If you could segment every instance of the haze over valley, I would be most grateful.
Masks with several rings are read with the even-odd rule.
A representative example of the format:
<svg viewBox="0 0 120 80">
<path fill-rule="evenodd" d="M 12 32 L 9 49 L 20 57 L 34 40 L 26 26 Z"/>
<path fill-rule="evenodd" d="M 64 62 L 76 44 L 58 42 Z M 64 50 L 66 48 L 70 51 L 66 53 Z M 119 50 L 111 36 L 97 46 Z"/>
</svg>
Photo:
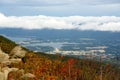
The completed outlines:
<svg viewBox="0 0 120 80">
<path fill-rule="evenodd" d="M 99 59 L 101 55 L 106 62 L 106 60 L 108 61 L 112 60 L 117 61 L 120 59 L 120 50 L 119 52 L 120 46 L 120 36 L 119 38 L 120 33 L 118 32 L 100 31 L 93 31 L 87 30 L 89 31 L 73 30 L 64 30 L 50 29 L 34 30 L 16 29 L 5 28 L 1 28 L 0 30 L 0 34 L 2 34 L 9 38 L 10 39 L 14 41 L 18 44 L 36 52 L 44 52 L 48 54 L 54 54 L 58 53 L 62 55 L 73 56 L 78 58 L 82 58 L 91 59 L 99 60 Z"/>
</svg>

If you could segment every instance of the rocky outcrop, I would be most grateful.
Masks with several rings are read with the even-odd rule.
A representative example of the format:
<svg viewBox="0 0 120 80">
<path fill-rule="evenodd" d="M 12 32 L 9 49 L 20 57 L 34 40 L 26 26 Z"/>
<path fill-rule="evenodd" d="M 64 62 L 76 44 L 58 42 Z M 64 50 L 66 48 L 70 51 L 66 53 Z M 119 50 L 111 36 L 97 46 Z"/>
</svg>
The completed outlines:
<svg viewBox="0 0 120 80">
<path fill-rule="evenodd" d="M 0 62 L 5 61 L 7 61 L 9 59 L 9 55 L 2 51 L 0 46 Z"/>
<path fill-rule="evenodd" d="M 0 80 L 8 80 L 8 74 L 12 71 L 17 71 L 19 69 L 17 68 L 11 68 L 7 67 L 1 68 L 0 66 Z"/>
<path fill-rule="evenodd" d="M 2 51 L 0 47 L 0 63 L 2 63 L 4 66 L 10 65 L 11 63 L 17 63 L 23 60 L 21 60 L 21 57 L 24 57 L 26 52 L 25 50 L 21 50 L 20 48 L 15 48 L 15 49 L 13 49 L 13 52 L 14 54 L 12 56 L 10 56 L 12 54 L 8 55 L 8 54 Z M 18 56 L 19 58 L 15 58 L 15 56 Z M 18 53 L 15 53 L 15 52 L 18 52 Z M 18 49 L 18 50 L 17 49 Z M 14 50 L 15 50 L 15 51 Z M 11 57 L 11 58 L 10 58 Z"/>
<path fill-rule="evenodd" d="M 11 58 L 23 58 L 27 52 L 28 51 L 26 51 L 20 46 L 15 46 L 17 47 L 13 48 L 9 55 L 10 55 Z"/>
<path fill-rule="evenodd" d="M 12 63 L 17 63 L 21 62 L 23 57 L 25 57 L 25 53 L 26 55 L 27 51 L 23 50 L 21 46 L 16 46 L 10 53 L 9 55 L 2 51 L 1 47 L 0 50 L 0 80 L 8 80 L 8 74 L 11 72 L 15 72 L 16 71 L 20 72 L 21 71 L 22 75 L 21 78 L 35 78 L 35 75 L 34 75 L 30 73 L 26 73 L 25 75 L 24 70 L 20 70 L 18 68 L 9 68 L 8 65 L 10 65 Z"/>
<path fill-rule="evenodd" d="M 9 55 L 2 51 L 1 47 L 0 49 L 0 80 L 7 80 L 8 74 L 12 71 L 17 71 L 19 69 L 15 68 L 10 68 L 6 66 L 10 65 L 13 61 L 9 59 L 11 57 Z"/>
<path fill-rule="evenodd" d="M 0 63 L 5 64 L 3 65 L 8 65 L 12 62 L 9 61 L 9 55 L 2 51 L 0 47 Z"/>
</svg>

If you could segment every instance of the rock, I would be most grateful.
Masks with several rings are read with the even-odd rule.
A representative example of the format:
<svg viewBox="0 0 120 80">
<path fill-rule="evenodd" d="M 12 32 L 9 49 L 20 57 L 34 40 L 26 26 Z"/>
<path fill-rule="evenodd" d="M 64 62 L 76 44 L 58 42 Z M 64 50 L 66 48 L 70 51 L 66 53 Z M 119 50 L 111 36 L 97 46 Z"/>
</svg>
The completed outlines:
<svg viewBox="0 0 120 80">
<path fill-rule="evenodd" d="M 18 63 L 18 62 L 23 61 L 20 58 L 19 59 L 17 58 L 17 59 L 12 58 L 12 59 L 9 59 L 9 55 L 2 51 L 0 47 L 0 63 L 2 63 L 4 66 L 7 66 L 10 65 L 11 63 Z M 22 54 L 22 53 L 21 54 Z M 24 53 L 23 53 L 24 54 Z M 22 56 L 23 56 L 23 55 Z"/>
<path fill-rule="evenodd" d="M 0 47 L 0 63 L 1 63 L 5 66 L 10 65 L 12 63 L 17 63 L 21 61 L 21 59 L 16 59 L 12 58 L 14 59 L 9 59 L 9 55 L 2 51 Z"/>
<path fill-rule="evenodd" d="M 5 61 L 3 61 L 1 62 L 3 66 L 9 66 L 11 63 L 11 61 L 7 60 Z"/>
<path fill-rule="evenodd" d="M 2 72 L 0 72 L 0 80 L 5 80 L 4 73 Z"/>
<path fill-rule="evenodd" d="M 34 75 L 30 73 L 28 73 L 24 74 L 21 78 L 35 78 L 35 75 Z"/>
<path fill-rule="evenodd" d="M 13 48 L 9 55 L 13 58 L 21 58 L 25 57 L 25 53 L 26 55 L 27 51 L 23 50 L 21 46 L 15 46 L 17 47 Z"/>
<path fill-rule="evenodd" d="M 8 61 L 9 57 L 9 55 L 2 51 L 0 47 L 0 62 L 4 61 Z"/>
<path fill-rule="evenodd" d="M 14 59 L 10 59 L 8 60 L 12 63 L 18 63 L 22 61 L 21 59 L 16 59 L 12 58 Z"/>
<path fill-rule="evenodd" d="M 0 71 L 0 80 L 7 80 L 8 78 L 8 74 L 12 71 L 17 71 L 19 69 L 17 68 L 11 68 L 5 67 L 1 69 L 0 67 L 1 70 Z"/>
</svg>

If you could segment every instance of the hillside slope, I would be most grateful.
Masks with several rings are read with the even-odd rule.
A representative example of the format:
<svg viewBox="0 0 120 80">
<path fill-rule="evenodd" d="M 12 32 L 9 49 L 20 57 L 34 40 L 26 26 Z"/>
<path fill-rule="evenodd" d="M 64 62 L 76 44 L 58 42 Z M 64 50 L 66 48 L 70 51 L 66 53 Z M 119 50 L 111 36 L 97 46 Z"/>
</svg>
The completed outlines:
<svg viewBox="0 0 120 80">
<path fill-rule="evenodd" d="M 0 35 L 0 46 L 3 51 L 7 53 L 11 53 L 9 52 L 16 46 L 18 45 L 16 44 L 10 40 Z"/>
<path fill-rule="evenodd" d="M 7 58 L 10 63 L 10 64 L 5 65 L 1 60 L 0 64 L 1 70 L 0 75 L 1 77 L 1 73 L 3 73 L 7 66 L 7 70 L 11 70 L 8 74 L 8 80 L 101 80 L 102 77 L 102 80 L 120 80 L 120 69 L 107 63 L 101 63 L 97 61 L 87 60 L 81 60 L 73 58 L 62 56 L 57 54 L 55 55 L 51 55 L 45 54 L 41 52 L 37 53 L 30 51 L 27 50 L 25 54 L 25 56 L 20 57 L 18 54 L 18 53 L 19 52 L 14 53 L 15 57 L 12 54 L 12 61 L 13 59 L 15 60 L 14 62 L 10 62 L 11 58 L 11 55 L 10 55 L 14 49 L 14 47 L 19 46 L 13 42 L 2 36 L 0 36 L 0 46 L 3 52 L 7 53 L 9 57 L 10 58 Z M 19 49 L 22 50 L 24 52 L 25 49 Z M 0 55 L 0 59 L 2 59 L 2 56 Z M 3 56 L 2 51 L 0 54 L 2 54 Z M 22 54 L 22 52 L 19 53 L 19 54 Z M 1 80 L 6 80 L 4 79 L 0 79 Z M 18 60 L 20 61 L 17 61 Z"/>
</svg>

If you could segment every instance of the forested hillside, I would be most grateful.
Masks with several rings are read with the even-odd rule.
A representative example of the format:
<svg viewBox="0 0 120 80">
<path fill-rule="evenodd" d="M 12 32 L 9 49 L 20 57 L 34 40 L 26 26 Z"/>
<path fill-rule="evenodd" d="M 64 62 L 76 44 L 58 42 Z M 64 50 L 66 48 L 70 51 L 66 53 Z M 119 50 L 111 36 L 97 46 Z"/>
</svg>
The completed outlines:
<svg viewBox="0 0 120 80">
<path fill-rule="evenodd" d="M 0 46 L 3 51 L 7 53 L 11 53 L 9 52 L 18 44 L 16 44 L 10 40 L 2 36 L 0 36 Z"/>
<path fill-rule="evenodd" d="M 4 69 L 7 69 L 5 68 L 6 66 L 8 71 L 8 69 L 10 70 L 7 76 L 7 80 L 120 80 L 120 69 L 114 65 L 112 65 L 108 63 L 102 63 L 99 61 L 88 60 L 78 59 L 73 58 L 64 56 L 57 54 L 55 55 L 45 54 L 41 52 L 37 53 L 25 49 L 21 49 L 20 48 L 21 52 L 17 53 L 18 51 L 13 51 L 17 48 L 14 49 L 14 47 L 19 46 L 13 42 L 2 36 L 0 36 L 0 44 L 1 50 L 2 50 L 0 54 L 2 54 L 3 54 L 2 51 L 8 54 L 9 57 L 7 58 L 9 62 L 10 60 L 11 62 L 9 63 L 11 64 L 5 63 L 2 62 L 4 61 L 0 60 L 0 65 L 1 68 L 0 77 L 3 72 L 4 74 Z M 25 52 L 25 56 L 21 56 L 23 52 L 24 54 Z M 12 63 L 11 58 L 15 60 L 14 63 L 13 61 Z M 2 56 L 0 55 L 0 59 L 3 59 L 2 58 Z M 0 80 L 6 80 L 1 78 L 0 78 Z M 13 70 L 13 68 L 17 69 L 18 70 Z M 22 59 L 20 60 L 18 61 L 18 59 Z M 11 53 L 12 55 L 12 56 L 10 55 Z M 27 51 L 22 51 L 25 50 Z M 14 52 L 14 54 L 12 53 Z M 16 60 L 17 62 L 15 62 Z"/>
</svg>

